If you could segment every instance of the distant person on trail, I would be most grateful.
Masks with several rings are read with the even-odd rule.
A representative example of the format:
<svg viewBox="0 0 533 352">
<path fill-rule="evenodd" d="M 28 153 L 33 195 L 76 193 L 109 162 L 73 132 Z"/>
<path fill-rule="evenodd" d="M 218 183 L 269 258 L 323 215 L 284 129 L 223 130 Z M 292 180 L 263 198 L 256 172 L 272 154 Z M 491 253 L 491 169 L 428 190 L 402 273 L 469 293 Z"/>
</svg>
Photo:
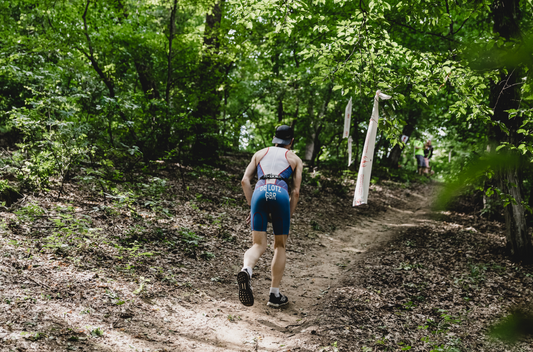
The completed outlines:
<svg viewBox="0 0 533 352">
<path fill-rule="evenodd" d="M 431 159 L 433 152 L 433 148 L 431 142 L 431 140 L 427 140 L 427 141 L 424 145 L 424 152 L 425 168 L 426 166 L 425 172 L 426 174 L 433 175 L 434 173 L 433 169 L 432 171 L 429 165 L 429 159 Z"/>
<path fill-rule="evenodd" d="M 291 216 L 294 212 L 299 198 L 299 192 L 302 178 L 303 162 L 291 149 L 294 141 L 294 133 L 292 128 L 284 124 L 276 128 L 275 135 L 272 142 L 276 146 L 263 149 L 255 153 L 245 171 L 241 184 L 248 203 L 252 208 L 246 222 L 251 223 L 253 246 L 244 253 L 244 264 L 242 270 L 238 273 L 237 278 L 239 289 L 239 299 L 244 306 L 251 306 L 255 303 L 251 286 L 252 270 L 267 247 L 267 225 L 270 214 L 274 233 L 274 254 L 271 265 L 272 277 L 268 306 L 278 307 L 288 304 L 288 298 L 280 293 L 279 289 L 286 262 L 286 245 L 289 232 Z M 258 180 L 255 186 L 255 190 L 252 190 L 251 181 L 257 172 Z M 289 178 L 292 174 L 293 178 L 292 192 L 289 192 Z"/>
<path fill-rule="evenodd" d="M 417 161 L 418 169 L 418 174 L 421 175 L 426 172 L 425 171 L 426 165 L 424 157 L 424 143 L 418 139 L 414 141 L 415 153 L 415 157 Z"/>
</svg>

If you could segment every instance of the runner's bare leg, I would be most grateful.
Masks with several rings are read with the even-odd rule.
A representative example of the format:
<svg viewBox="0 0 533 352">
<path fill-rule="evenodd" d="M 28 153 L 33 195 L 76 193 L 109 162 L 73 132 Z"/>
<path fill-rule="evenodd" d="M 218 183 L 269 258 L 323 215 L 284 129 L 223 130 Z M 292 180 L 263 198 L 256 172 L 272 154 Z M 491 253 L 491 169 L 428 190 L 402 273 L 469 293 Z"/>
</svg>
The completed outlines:
<svg viewBox="0 0 533 352">
<path fill-rule="evenodd" d="M 253 243 L 252 247 L 247 250 L 244 255 L 244 267 L 248 267 L 253 268 L 256 264 L 262 254 L 266 251 L 267 245 L 267 233 L 259 231 L 252 231 L 252 239 Z"/>
<path fill-rule="evenodd" d="M 284 271 L 286 262 L 286 244 L 288 235 L 274 235 L 274 254 L 271 267 L 272 273 L 272 283 L 270 287 L 279 288 Z"/>
</svg>

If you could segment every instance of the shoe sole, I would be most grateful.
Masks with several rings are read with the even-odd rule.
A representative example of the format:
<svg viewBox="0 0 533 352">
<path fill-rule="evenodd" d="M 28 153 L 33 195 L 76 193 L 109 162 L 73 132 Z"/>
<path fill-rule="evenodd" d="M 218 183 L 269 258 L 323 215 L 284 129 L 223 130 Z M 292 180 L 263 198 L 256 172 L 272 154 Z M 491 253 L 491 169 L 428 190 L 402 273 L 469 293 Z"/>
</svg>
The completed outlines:
<svg viewBox="0 0 533 352">
<path fill-rule="evenodd" d="M 284 303 L 277 304 L 275 303 L 271 303 L 270 301 L 268 302 L 267 303 L 268 306 L 277 307 L 275 308 L 287 305 L 290 302 L 288 301 Z"/>
<path fill-rule="evenodd" d="M 242 304 L 246 306 L 253 306 L 254 302 L 253 292 L 252 291 L 249 282 L 249 277 L 247 273 L 243 271 L 240 271 L 237 276 L 237 280 L 239 288 L 239 299 Z"/>
</svg>

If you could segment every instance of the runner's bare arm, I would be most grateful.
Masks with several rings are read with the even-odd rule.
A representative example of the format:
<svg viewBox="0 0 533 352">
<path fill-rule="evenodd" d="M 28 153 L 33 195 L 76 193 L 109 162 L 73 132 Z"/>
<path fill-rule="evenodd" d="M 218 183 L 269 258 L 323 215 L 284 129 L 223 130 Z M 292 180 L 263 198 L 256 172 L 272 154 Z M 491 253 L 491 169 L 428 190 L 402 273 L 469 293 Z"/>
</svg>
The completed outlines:
<svg viewBox="0 0 533 352">
<path fill-rule="evenodd" d="M 251 184 L 252 179 L 256 173 L 257 164 L 256 160 L 257 152 L 252 158 L 246 169 L 243 177 L 241 181 L 241 185 L 243 189 L 244 194 L 246 198 L 248 205 L 251 205 L 251 201 L 253 193 L 253 192 Z"/>
<path fill-rule="evenodd" d="M 299 199 L 299 193 L 302 179 L 303 163 L 299 157 L 294 154 L 296 163 L 296 165 L 293 176 L 293 185 L 291 193 L 290 202 L 290 211 L 291 217 L 294 213 Z"/>
</svg>

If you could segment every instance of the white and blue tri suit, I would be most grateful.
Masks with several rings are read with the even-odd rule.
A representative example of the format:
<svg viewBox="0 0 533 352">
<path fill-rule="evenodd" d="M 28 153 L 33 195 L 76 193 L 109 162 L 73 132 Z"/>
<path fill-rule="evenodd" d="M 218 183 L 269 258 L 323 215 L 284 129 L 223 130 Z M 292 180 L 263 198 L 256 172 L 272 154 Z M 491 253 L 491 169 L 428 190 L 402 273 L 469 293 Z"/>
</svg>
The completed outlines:
<svg viewBox="0 0 533 352">
<path fill-rule="evenodd" d="M 251 205 L 251 223 L 252 231 L 260 231 L 264 232 L 267 230 L 268 214 L 271 214 L 273 229 L 275 235 L 288 235 L 290 227 L 290 204 L 288 180 L 293 172 L 286 156 L 289 150 L 285 148 L 275 147 L 270 147 L 257 166 L 257 174 L 259 179 L 256 185 L 252 196 Z"/>
</svg>

